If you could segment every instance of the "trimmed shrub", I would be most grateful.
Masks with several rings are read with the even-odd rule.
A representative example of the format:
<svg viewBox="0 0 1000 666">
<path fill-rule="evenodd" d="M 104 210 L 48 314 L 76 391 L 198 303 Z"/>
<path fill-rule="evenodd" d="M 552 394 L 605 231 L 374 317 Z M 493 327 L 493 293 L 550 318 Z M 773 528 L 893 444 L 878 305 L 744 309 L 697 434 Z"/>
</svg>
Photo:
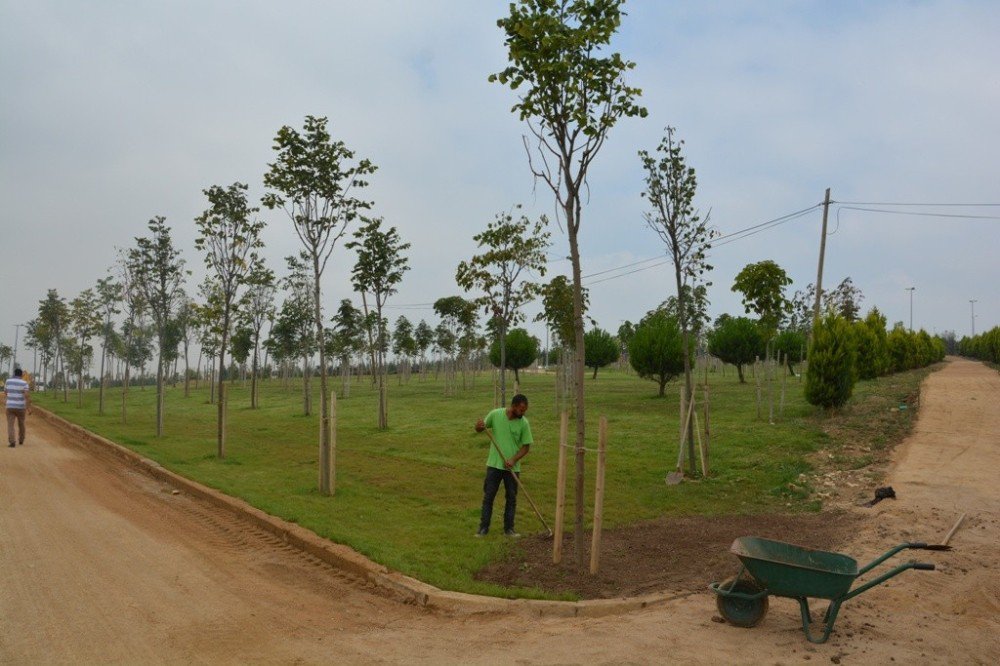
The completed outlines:
<svg viewBox="0 0 1000 666">
<path fill-rule="evenodd" d="M 814 338 L 810 349 L 805 394 L 806 399 L 810 403 L 827 409 L 840 407 L 846 403 L 851 396 L 856 379 L 856 354 L 851 325 L 843 318 L 829 313 L 818 324 L 814 332 Z"/>
<path fill-rule="evenodd" d="M 763 357 L 765 350 L 764 340 L 759 327 L 755 321 L 745 317 L 736 317 L 724 316 L 718 321 L 714 330 L 708 334 L 708 348 L 710 353 L 725 362 L 736 366 L 740 382 L 745 383 L 743 371 L 743 365 L 754 362 L 757 357 Z"/>
<path fill-rule="evenodd" d="M 682 336 L 677 319 L 669 316 L 661 311 L 655 311 L 642 320 L 638 326 L 628 348 L 630 363 L 640 377 L 656 381 L 659 386 L 658 396 L 664 396 L 665 386 L 668 381 L 683 372 L 684 364 Z"/>
</svg>

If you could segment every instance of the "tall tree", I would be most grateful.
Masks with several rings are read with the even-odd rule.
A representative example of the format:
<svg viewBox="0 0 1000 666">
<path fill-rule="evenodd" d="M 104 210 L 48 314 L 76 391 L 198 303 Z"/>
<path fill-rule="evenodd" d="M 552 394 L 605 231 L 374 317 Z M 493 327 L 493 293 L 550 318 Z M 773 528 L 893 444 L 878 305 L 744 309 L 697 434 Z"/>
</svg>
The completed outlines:
<svg viewBox="0 0 1000 666">
<path fill-rule="evenodd" d="M 173 245 L 170 229 L 162 216 L 156 216 L 147 223 L 152 236 L 136 238 L 136 246 L 129 251 L 129 260 L 132 266 L 131 272 L 142 295 L 144 303 L 152 317 L 158 344 L 157 380 L 156 437 L 163 435 L 164 400 L 164 379 L 166 364 L 172 356 L 171 342 L 177 348 L 170 329 L 171 320 L 181 297 L 184 274 L 184 261 L 180 257 L 180 251 Z"/>
<path fill-rule="evenodd" d="M 122 286 L 110 276 L 97 280 L 96 291 L 98 312 L 102 320 L 100 329 L 102 340 L 102 350 L 100 367 L 99 396 L 99 414 L 104 415 L 105 375 L 105 364 L 111 339 L 115 332 L 112 321 L 112 317 L 120 312 L 119 305 L 122 299 Z"/>
<path fill-rule="evenodd" d="M 252 217 L 260 210 L 249 205 L 246 184 L 237 182 L 225 188 L 215 185 L 203 191 L 209 202 L 209 208 L 195 219 L 199 234 L 195 241 L 196 248 L 204 253 L 205 264 L 218 281 L 222 305 L 222 320 L 220 344 L 218 350 L 219 373 L 218 392 L 220 399 L 225 368 L 225 358 L 229 342 L 230 323 L 234 304 L 238 300 L 241 289 L 246 285 L 249 275 L 260 267 L 260 259 L 257 250 L 264 246 L 260 236 L 265 223 Z M 225 445 L 223 435 L 223 425 L 224 413 L 220 410 L 218 414 L 217 443 L 217 457 L 225 458 Z"/>
<path fill-rule="evenodd" d="M 256 269 L 247 277 L 247 290 L 245 295 L 242 316 L 244 326 L 250 330 L 252 339 L 251 384 L 251 408 L 256 409 L 259 405 L 258 385 L 259 377 L 259 353 L 261 345 L 261 334 L 264 323 L 271 320 L 274 315 L 274 300 L 276 292 L 275 277 L 272 271 L 259 264 Z"/>
<path fill-rule="evenodd" d="M 386 321 L 383 315 L 383 310 L 389 296 L 395 294 L 405 272 L 409 270 L 408 259 L 402 254 L 411 244 L 402 242 L 395 227 L 382 231 L 381 226 L 382 218 L 365 219 L 365 224 L 354 234 L 355 240 L 347 244 L 348 248 L 357 250 L 357 260 L 352 271 L 352 285 L 361 294 L 366 319 L 369 315 L 367 294 L 371 293 L 373 300 L 374 328 L 376 335 L 370 342 L 375 348 L 379 395 L 378 426 L 381 430 L 387 428 L 387 395 L 385 354 L 389 344 Z"/>
<path fill-rule="evenodd" d="M 281 208 L 289 217 L 308 257 L 312 271 L 315 342 L 320 354 L 321 413 L 319 490 L 323 494 L 334 495 L 336 475 L 330 437 L 329 395 L 324 344 L 325 337 L 322 313 L 321 279 L 336 244 L 359 213 L 371 207 L 371 203 L 355 196 L 355 192 L 367 186 L 366 178 L 377 169 L 367 158 L 354 162 L 355 154 L 341 141 L 334 141 L 327 129 L 327 119 L 307 115 L 302 133 L 285 125 L 278 132 L 273 145 L 278 157 L 264 177 L 264 185 L 272 190 L 264 196 L 263 204 L 270 209 Z"/>
<path fill-rule="evenodd" d="M 626 84 L 624 76 L 635 64 L 605 50 L 621 24 L 623 0 L 523 0 L 509 4 L 509 15 L 497 21 L 505 36 L 509 66 L 488 78 L 514 89 L 520 97 L 511 110 L 527 123 L 535 142 L 534 153 L 527 137 L 523 137 L 531 172 L 552 190 L 568 235 L 574 292 L 574 345 L 578 352 L 584 348 L 584 330 L 579 236 L 582 219 L 583 200 L 589 169 L 613 127 L 620 118 L 648 115 L 636 102 L 642 91 Z M 577 352 L 573 375 L 576 425 L 575 534 L 575 560 L 578 567 L 583 564 L 584 540 L 584 454 L 585 448 L 584 355 Z"/>
<path fill-rule="evenodd" d="M 74 343 L 75 355 L 75 368 L 77 375 L 78 399 L 78 406 L 83 407 L 83 375 L 85 367 L 89 365 L 93 355 L 93 347 L 88 343 L 90 339 L 101 332 L 102 319 L 99 307 L 100 303 L 93 290 L 88 288 L 84 290 L 70 302 L 70 327 L 75 337 Z"/>
<path fill-rule="evenodd" d="M 689 166 L 682 152 L 684 142 L 675 138 L 675 128 L 667 127 L 663 138 L 653 155 L 644 150 L 638 152 L 645 171 L 646 190 L 642 194 L 651 207 L 644 215 L 647 224 L 663 241 L 674 268 L 674 278 L 677 303 L 676 313 L 680 326 L 684 349 L 688 349 L 693 329 L 700 329 L 700 323 L 693 322 L 689 312 L 694 288 L 712 285 L 703 276 L 713 268 L 707 262 L 707 253 L 716 234 L 708 225 L 709 215 L 702 218 L 692 203 L 698 186 L 694 168 Z M 684 354 L 685 398 L 689 403 L 693 397 L 693 387 L 691 358 Z M 694 437 L 694 425 L 692 421 L 686 435 L 691 474 L 695 472 Z"/>
<path fill-rule="evenodd" d="M 462 261 L 457 268 L 456 281 L 465 291 L 478 290 L 484 294 L 473 301 L 495 318 L 498 330 L 501 376 L 500 388 L 501 404 L 506 405 L 506 334 L 509 326 L 520 322 L 523 318 L 520 307 L 534 298 L 541 291 L 539 286 L 523 277 L 534 272 L 543 277 L 546 271 L 545 249 L 549 246 L 550 233 L 545 230 L 548 221 L 544 216 L 532 223 L 525 215 L 515 220 L 512 212 L 498 213 L 496 219 L 487 225 L 486 230 L 472 237 L 482 251 L 468 262 Z"/>
<path fill-rule="evenodd" d="M 742 294 L 742 302 L 747 313 L 755 312 L 766 342 L 771 340 L 784 320 L 791 304 L 784 296 L 784 288 L 793 282 L 778 264 L 770 259 L 745 266 L 736 277 L 731 290 Z"/>
<path fill-rule="evenodd" d="M 64 298 L 60 297 L 56 289 L 49 289 L 46 298 L 39 303 L 38 319 L 41 325 L 38 330 L 47 338 L 50 349 L 54 352 L 54 363 L 53 376 L 58 373 L 64 357 L 64 336 L 69 322 L 69 309 Z M 68 401 L 66 379 L 63 371 L 63 381 L 64 401 Z"/>
</svg>

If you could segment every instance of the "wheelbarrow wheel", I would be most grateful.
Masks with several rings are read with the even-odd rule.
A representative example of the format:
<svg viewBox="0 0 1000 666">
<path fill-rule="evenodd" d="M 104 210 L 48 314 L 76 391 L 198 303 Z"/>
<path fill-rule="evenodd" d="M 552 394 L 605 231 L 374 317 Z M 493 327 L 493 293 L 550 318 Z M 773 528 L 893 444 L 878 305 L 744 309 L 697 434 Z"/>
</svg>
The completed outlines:
<svg viewBox="0 0 1000 666">
<path fill-rule="evenodd" d="M 735 626 L 749 628 L 758 625 L 766 615 L 769 607 L 768 596 L 764 595 L 756 599 L 746 599 L 718 594 L 716 600 L 718 609 L 723 618 Z M 764 590 L 754 579 L 740 578 L 736 580 L 730 578 L 718 585 L 720 589 L 745 594 L 758 594 Z"/>
</svg>

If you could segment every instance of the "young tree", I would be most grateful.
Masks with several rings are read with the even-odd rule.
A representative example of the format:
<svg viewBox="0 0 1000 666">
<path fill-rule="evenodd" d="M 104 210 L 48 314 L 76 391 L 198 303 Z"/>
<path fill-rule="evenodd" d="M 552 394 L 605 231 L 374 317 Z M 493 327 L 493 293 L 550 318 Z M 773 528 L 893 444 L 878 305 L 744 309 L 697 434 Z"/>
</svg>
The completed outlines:
<svg viewBox="0 0 1000 666">
<path fill-rule="evenodd" d="M 54 350 L 54 357 L 55 367 L 53 373 L 54 375 L 63 369 L 62 376 L 63 384 L 64 402 L 68 402 L 68 386 L 66 380 L 66 374 L 62 367 L 65 356 L 65 333 L 69 325 L 70 311 L 64 298 L 60 297 L 56 289 L 49 289 L 46 298 L 39 302 L 39 314 L 38 318 L 49 339 L 51 346 Z"/>
<path fill-rule="evenodd" d="M 402 381 L 404 373 L 409 380 L 409 369 L 412 358 L 416 355 L 417 349 L 413 325 L 405 315 L 400 315 L 395 322 L 395 328 L 392 335 L 393 351 L 400 363 L 406 370 L 400 373 L 400 383 Z"/>
<path fill-rule="evenodd" d="M 119 305 L 123 297 L 121 285 L 110 276 L 97 281 L 96 290 L 98 311 L 103 321 L 100 328 L 102 340 L 102 349 L 100 369 L 99 396 L 99 414 L 104 415 L 104 400 L 106 380 L 105 375 L 105 364 L 109 350 L 111 337 L 115 334 L 112 317 L 120 312 Z"/>
<path fill-rule="evenodd" d="M 621 353 L 620 342 L 608 332 L 598 328 L 594 328 L 585 335 L 585 363 L 587 367 L 593 368 L 593 380 L 597 377 L 598 369 L 617 361 Z"/>
<path fill-rule="evenodd" d="M 640 377 L 656 381 L 659 387 L 658 397 L 665 396 L 665 384 L 684 370 L 684 343 L 677 319 L 661 311 L 652 311 L 638 325 L 629 347 L 629 361 Z"/>
<path fill-rule="evenodd" d="M 856 354 L 849 324 L 846 319 L 831 313 L 822 318 L 817 324 L 810 350 L 805 390 L 805 396 L 809 403 L 829 409 L 837 408 L 845 404 L 851 396 L 856 379 L 856 372 L 855 368 Z"/>
<path fill-rule="evenodd" d="M 723 315 L 717 320 L 715 328 L 708 336 L 709 352 L 724 362 L 736 366 L 740 383 L 745 383 L 743 366 L 749 363 L 753 363 L 764 351 L 764 342 L 760 328 L 753 320 L 745 317 L 732 317 L 728 315 Z"/>
<path fill-rule="evenodd" d="M 546 270 L 545 250 L 549 245 L 550 234 L 546 231 L 547 219 L 543 216 L 533 224 L 525 215 L 516 220 L 511 212 L 497 214 L 496 219 L 487 225 L 486 230 L 474 236 L 478 248 L 486 250 L 466 262 L 460 262 L 456 272 L 456 281 L 465 291 L 478 290 L 484 294 L 473 301 L 496 318 L 500 351 L 501 380 L 500 385 L 501 404 L 507 405 L 506 390 L 506 334 L 508 326 L 518 323 L 524 318 L 519 308 L 539 294 L 539 285 L 524 279 L 523 275 L 532 271 L 544 277 Z"/>
<path fill-rule="evenodd" d="M 359 213 L 371 207 L 371 203 L 356 197 L 354 192 L 367 186 L 366 178 L 377 169 L 368 159 L 362 159 L 353 164 L 355 154 L 341 141 L 333 141 L 327 129 L 327 119 L 307 115 L 302 133 L 288 126 L 282 126 L 273 142 L 277 157 L 264 178 L 264 184 L 272 190 L 263 198 L 263 204 L 270 209 L 282 208 L 289 217 L 308 257 L 312 271 L 315 342 L 320 354 L 321 420 L 319 489 L 322 494 L 333 495 L 336 489 L 336 476 L 330 437 L 329 393 L 324 343 L 325 338 L 322 313 L 321 279 L 336 244 Z"/>
<path fill-rule="evenodd" d="M 887 373 L 890 366 L 890 358 L 886 327 L 886 318 L 874 307 L 863 321 L 856 321 L 853 325 L 853 330 L 857 352 L 857 373 L 860 379 L 872 379 Z"/>
<path fill-rule="evenodd" d="M 422 378 L 425 378 L 427 373 L 426 362 L 426 352 L 433 342 L 434 338 L 434 330 L 422 319 L 417 325 L 415 329 L 414 336 L 416 345 L 420 358 L 420 373 Z"/>
<path fill-rule="evenodd" d="M 410 243 L 402 243 L 394 226 L 385 231 L 381 229 L 382 218 L 365 219 L 365 223 L 354 235 L 356 240 L 348 243 L 346 247 L 357 251 L 357 260 L 352 272 L 352 283 L 355 289 L 361 293 L 365 316 L 369 315 L 367 293 L 371 292 L 373 299 L 376 335 L 374 341 L 376 352 L 379 396 L 378 429 L 387 429 L 387 394 L 385 352 L 389 342 L 383 315 L 383 309 L 389 296 L 396 293 L 404 273 L 408 270 L 408 260 L 402 253 L 410 247 Z"/>
<path fill-rule="evenodd" d="M 130 272 L 142 296 L 142 300 L 152 317 L 158 342 L 157 383 L 156 436 L 160 437 L 163 433 L 164 401 L 164 377 L 166 365 L 171 355 L 171 342 L 177 343 L 171 339 L 170 323 L 182 293 L 184 262 L 180 257 L 180 251 L 173 246 L 170 229 L 161 215 L 149 220 L 150 237 L 136 237 L 136 246 L 129 251 Z"/>
<path fill-rule="evenodd" d="M 102 321 L 98 297 L 94 294 L 93 290 L 88 288 L 82 291 L 70 304 L 70 315 L 69 319 L 70 327 L 75 336 L 74 345 L 74 368 L 77 374 L 78 400 L 78 406 L 83 407 L 83 374 L 85 366 L 89 366 L 94 351 L 88 341 L 94 336 L 100 334 Z"/>
<path fill-rule="evenodd" d="M 506 336 L 505 345 L 501 345 L 499 339 L 495 340 L 490 349 L 490 361 L 495 367 L 500 367 L 501 362 L 506 362 L 506 368 L 515 371 L 515 381 L 519 383 L 519 370 L 531 366 L 539 355 L 539 341 L 522 328 L 513 328 Z M 508 352 L 501 358 L 502 347 Z"/>
<path fill-rule="evenodd" d="M 190 394 L 189 382 L 190 378 L 189 352 L 191 343 L 196 334 L 197 322 L 197 304 L 183 293 L 174 321 L 183 349 L 183 355 L 185 363 L 184 378 L 184 395 L 186 399 Z"/>
<path fill-rule="evenodd" d="M 645 179 L 646 189 L 642 194 L 652 208 L 643 215 L 647 224 L 662 240 L 673 265 L 676 299 L 676 315 L 680 325 L 684 348 L 688 348 L 693 329 L 700 329 L 700 317 L 698 323 L 693 322 L 689 312 L 696 304 L 692 298 L 692 290 L 698 287 L 712 286 L 710 282 L 702 283 L 704 274 L 712 269 L 706 258 L 715 232 L 708 227 L 709 215 L 703 219 L 693 205 L 697 184 L 695 170 L 688 165 L 682 153 L 684 142 L 675 138 L 675 129 L 668 126 L 654 156 L 645 151 L 638 152 L 646 173 Z M 693 398 L 693 385 L 690 355 L 684 354 L 685 398 L 689 403 Z M 695 470 L 694 439 L 694 425 L 692 421 L 687 436 L 689 461 L 692 474 Z M 704 300 L 704 289 L 701 294 Z"/>
<path fill-rule="evenodd" d="M 768 343 L 773 337 L 786 316 L 791 303 L 784 297 L 784 288 L 793 282 L 782 269 L 772 260 L 767 260 L 745 266 L 736 277 L 731 290 L 742 294 L 742 302 L 747 313 L 753 312 L 758 315 L 758 321 L 765 339 Z"/>
<path fill-rule="evenodd" d="M 574 316 L 574 348 L 580 351 L 584 346 L 584 329 L 579 235 L 582 219 L 583 196 L 587 186 L 588 171 L 614 125 L 622 117 L 647 116 L 647 111 L 635 102 L 642 92 L 625 84 L 624 74 L 635 64 L 605 50 L 620 25 L 623 13 L 621 0 L 523 0 L 509 5 L 510 15 L 497 21 L 504 33 L 510 66 L 488 78 L 507 86 L 520 95 L 511 110 L 527 123 L 539 157 L 535 159 L 526 136 L 524 142 L 532 174 L 551 188 L 567 230 L 572 268 Z M 576 426 L 575 533 L 574 549 L 577 566 L 582 565 L 584 548 L 584 454 L 585 448 L 584 357 L 577 353 L 573 370 Z"/>
<path fill-rule="evenodd" d="M 237 182 L 224 189 L 216 184 L 203 191 L 209 202 L 209 207 L 195 220 L 199 234 L 195 241 L 196 248 L 205 253 L 204 259 L 206 267 L 212 271 L 218 282 L 222 308 L 221 338 L 218 350 L 219 371 L 218 394 L 221 400 L 222 382 L 224 378 L 225 362 L 233 307 L 239 297 L 240 291 L 246 284 L 251 273 L 260 269 L 261 264 L 257 250 L 263 246 L 260 234 L 264 226 L 262 221 L 252 218 L 259 209 L 249 206 L 247 196 L 248 185 Z M 217 444 L 217 455 L 220 459 L 225 457 L 225 445 L 223 437 L 223 424 L 224 414 L 220 409 L 218 413 Z"/>
<path fill-rule="evenodd" d="M 343 397 L 349 397 L 350 391 L 351 359 L 353 355 L 361 353 L 364 347 L 364 314 L 357 309 L 349 299 L 342 299 L 337 313 L 332 319 L 336 341 L 336 346 L 340 354 L 342 386 Z"/>
<path fill-rule="evenodd" d="M 275 277 L 272 271 L 261 265 L 247 277 L 247 290 L 242 315 L 243 325 L 250 330 L 252 341 L 251 384 L 251 408 L 256 410 L 259 406 L 259 392 L 258 388 L 259 374 L 259 352 L 261 345 L 261 334 L 264 323 L 271 320 L 274 315 L 274 300 L 276 292 Z"/>
<path fill-rule="evenodd" d="M 804 349 L 807 343 L 807 337 L 802 331 L 789 328 L 779 333 L 775 339 L 774 344 L 775 352 L 783 355 L 785 364 L 791 376 L 794 376 L 794 364 L 802 361 L 803 357 Z"/>
</svg>

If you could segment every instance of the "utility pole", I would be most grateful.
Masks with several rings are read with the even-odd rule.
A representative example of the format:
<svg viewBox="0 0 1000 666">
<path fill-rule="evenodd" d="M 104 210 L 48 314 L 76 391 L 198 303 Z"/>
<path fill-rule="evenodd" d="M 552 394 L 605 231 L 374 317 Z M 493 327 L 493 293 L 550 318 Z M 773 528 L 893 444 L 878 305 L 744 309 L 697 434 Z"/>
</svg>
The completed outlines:
<svg viewBox="0 0 1000 666">
<path fill-rule="evenodd" d="M 913 328 L 913 293 L 916 287 L 911 287 L 904 289 L 910 292 L 910 311 L 909 326 L 909 330 L 912 334 Z"/>
<path fill-rule="evenodd" d="M 978 301 L 975 299 L 970 299 L 971 317 L 971 337 L 975 337 L 975 321 L 974 304 Z"/>
<path fill-rule="evenodd" d="M 830 188 L 826 188 L 823 206 L 822 228 L 816 287 L 813 324 L 810 337 L 813 339 L 820 315 L 820 307 L 822 292 L 822 281 L 825 253 L 825 248 L 827 233 L 827 229 L 828 213 L 830 201 Z"/>
</svg>

